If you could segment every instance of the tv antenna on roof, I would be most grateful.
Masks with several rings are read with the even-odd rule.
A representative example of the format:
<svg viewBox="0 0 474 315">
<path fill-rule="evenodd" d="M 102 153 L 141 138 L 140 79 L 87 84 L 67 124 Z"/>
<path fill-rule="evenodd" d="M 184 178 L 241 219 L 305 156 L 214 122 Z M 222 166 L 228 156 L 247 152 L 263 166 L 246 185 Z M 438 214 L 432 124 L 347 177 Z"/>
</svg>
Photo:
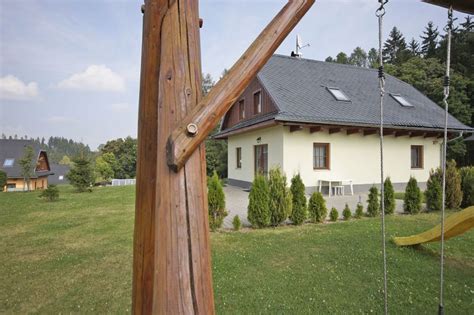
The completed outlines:
<svg viewBox="0 0 474 315">
<path fill-rule="evenodd" d="M 302 43 L 300 35 L 297 35 L 296 38 L 296 50 L 291 52 L 291 56 L 294 57 L 300 58 L 302 57 L 302 53 L 301 50 L 306 47 L 310 47 L 310 45 L 309 43 L 304 45 Z"/>
</svg>

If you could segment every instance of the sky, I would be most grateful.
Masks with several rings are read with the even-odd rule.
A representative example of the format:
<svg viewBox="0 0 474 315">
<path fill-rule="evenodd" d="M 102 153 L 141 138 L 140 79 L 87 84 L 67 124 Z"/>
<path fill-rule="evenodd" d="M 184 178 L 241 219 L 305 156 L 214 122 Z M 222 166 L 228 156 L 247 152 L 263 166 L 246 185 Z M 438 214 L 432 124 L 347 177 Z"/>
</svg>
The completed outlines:
<svg viewBox="0 0 474 315">
<path fill-rule="evenodd" d="M 138 106 L 142 29 L 141 0 L 0 0 L 0 134 L 36 137 L 62 136 L 86 143 L 93 149 L 111 139 L 129 136 L 136 137 Z M 310 46 L 303 50 L 304 58 L 322 60 L 343 51 L 349 54 L 358 45 L 366 50 L 377 46 L 378 26 L 374 13 L 378 4 L 378 0 L 318 0 L 278 49 L 276 53 L 288 55 L 294 48 L 297 33 Z M 217 80 L 225 68 L 230 68 L 251 43 L 285 4 L 286 0 L 200 0 L 200 15 L 204 21 L 201 33 L 202 67 L 204 73 L 209 73 Z M 384 25 L 384 39 L 394 25 L 402 31 L 408 43 L 413 38 L 418 40 L 428 21 L 433 21 L 441 33 L 446 21 L 446 10 L 414 0 L 391 0 L 387 6 Z M 462 22 L 465 15 L 456 12 L 455 16 Z"/>
</svg>

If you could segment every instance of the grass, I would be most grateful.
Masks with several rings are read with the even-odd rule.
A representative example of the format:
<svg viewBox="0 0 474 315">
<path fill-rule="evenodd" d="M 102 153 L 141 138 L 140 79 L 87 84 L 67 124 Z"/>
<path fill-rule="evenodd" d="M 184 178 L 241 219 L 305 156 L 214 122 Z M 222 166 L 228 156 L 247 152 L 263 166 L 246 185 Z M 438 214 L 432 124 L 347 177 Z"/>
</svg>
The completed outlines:
<svg viewBox="0 0 474 315">
<path fill-rule="evenodd" d="M 69 186 L 61 187 L 59 202 L 51 203 L 40 200 L 37 193 L 0 193 L 0 266 L 0 313 L 130 313 L 134 187 L 98 188 L 92 193 L 75 194 Z M 290 226 L 272 229 L 211 233 L 216 311 L 221 314 L 273 313 L 382 313 L 381 276 L 380 219 L 367 219 L 297 227 Z M 389 305 L 391 313 L 410 313 L 431 314 L 437 311 L 439 275 L 439 244 L 435 243 L 423 246 L 419 249 L 396 248 L 390 241 L 387 245 L 389 278 Z M 446 242 L 445 305 L 447 312 L 459 314 L 472 313 L 474 296 L 474 230 Z M 414 234 L 431 227 L 438 222 L 439 213 L 429 214 L 388 216 L 387 221 L 388 236 Z"/>
<path fill-rule="evenodd" d="M 404 200 L 405 192 L 394 192 L 396 193 L 394 195 L 395 199 Z M 426 197 L 423 191 L 422 191 L 421 195 L 421 199 L 422 203 L 426 203 Z"/>
</svg>

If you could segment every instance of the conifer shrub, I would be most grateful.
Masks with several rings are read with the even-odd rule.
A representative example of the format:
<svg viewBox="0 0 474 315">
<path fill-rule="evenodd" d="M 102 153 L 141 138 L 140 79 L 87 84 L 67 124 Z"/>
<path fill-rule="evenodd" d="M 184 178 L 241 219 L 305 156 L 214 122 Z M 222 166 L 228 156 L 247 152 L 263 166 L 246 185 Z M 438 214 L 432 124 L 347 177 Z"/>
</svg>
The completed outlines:
<svg viewBox="0 0 474 315">
<path fill-rule="evenodd" d="M 269 206 L 270 200 L 270 196 L 268 183 L 266 179 L 263 175 L 257 174 L 253 182 L 249 195 L 248 213 L 247 216 L 249 221 L 253 227 L 257 228 L 261 228 L 269 226 L 271 221 L 271 216 Z"/>
<path fill-rule="evenodd" d="M 453 160 L 448 161 L 446 171 L 446 207 L 452 209 L 458 209 L 460 206 L 462 201 L 463 195 L 461 188 L 461 176 L 459 171 L 456 166 L 456 162 Z"/>
<path fill-rule="evenodd" d="M 225 196 L 221 182 L 215 170 L 213 174 L 208 180 L 208 206 L 209 224 L 211 231 L 215 231 L 222 227 L 223 221 L 227 214 L 225 207 Z"/>
<path fill-rule="evenodd" d="M 39 197 L 44 199 L 49 202 L 53 202 L 58 200 L 59 198 L 59 190 L 56 185 L 52 184 L 51 184 L 44 190 L 43 190 L 39 196 Z"/>
<path fill-rule="evenodd" d="M 320 192 L 314 192 L 311 196 L 311 197 L 309 201 L 308 209 L 309 215 L 311 222 L 315 223 L 322 222 L 326 219 L 327 213 L 327 209 L 325 200 Z"/>
<path fill-rule="evenodd" d="M 95 181 L 94 174 L 90 161 L 86 158 L 81 156 L 73 160 L 74 163 L 70 170 L 66 176 L 70 183 L 75 187 L 78 192 L 85 192 L 87 191 L 92 192 L 91 188 Z"/>
<path fill-rule="evenodd" d="M 352 213 L 347 203 L 346 203 L 342 213 L 344 220 L 348 220 L 352 217 Z"/>
<path fill-rule="evenodd" d="M 372 217 L 379 215 L 380 209 L 380 204 L 378 196 L 378 190 L 376 186 L 372 186 L 369 191 L 368 200 L 367 199 L 368 204 L 367 209 L 367 214 Z"/>
<path fill-rule="evenodd" d="M 283 175 L 280 168 L 277 167 L 270 170 L 268 183 L 270 196 L 269 207 L 271 217 L 270 224 L 273 226 L 277 226 L 284 222 L 288 218 L 291 213 L 292 206 L 288 203 L 290 191 L 287 188 L 286 176 Z"/>
<path fill-rule="evenodd" d="M 393 185 L 391 181 L 390 177 L 387 177 L 384 182 L 384 206 L 385 214 L 393 214 L 395 210 L 396 205 L 395 198 L 395 193 Z"/>
<path fill-rule="evenodd" d="M 438 169 L 437 171 L 431 170 L 429 178 L 427 182 L 427 188 L 426 186 L 425 196 L 427 208 L 428 211 L 438 211 L 442 209 L 442 185 L 440 175 L 440 170 Z"/>
<path fill-rule="evenodd" d="M 239 216 L 237 215 L 235 216 L 234 217 L 232 223 L 233 224 L 233 228 L 235 231 L 239 231 L 241 227 L 241 221 Z"/>
<path fill-rule="evenodd" d="M 293 176 L 291 181 L 291 185 L 290 189 L 293 197 L 293 205 L 291 214 L 290 219 L 295 225 L 300 225 L 306 220 L 307 216 L 307 202 L 305 194 L 305 187 L 300 175 L 301 174 L 297 174 Z"/>
<path fill-rule="evenodd" d="M 410 179 L 407 185 L 405 190 L 404 201 L 404 211 L 411 214 L 415 214 L 420 212 L 421 210 L 421 192 L 419 187 L 418 186 L 416 178 L 412 177 L 410 177 Z"/>
<path fill-rule="evenodd" d="M 339 216 L 339 214 L 336 208 L 334 207 L 332 207 L 332 208 L 329 215 L 330 216 L 330 220 L 333 222 L 337 221 Z"/>
<path fill-rule="evenodd" d="M 356 207 L 355 213 L 354 217 L 357 219 L 360 219 L 363 215 L 363 205 L 360 203 L 358 203 Z"/>
<path fill-rule="evenodd" d="M 461 206 L 464 208 L 474 205 L 474 167 L 464 167 L 460 169 L 461 179 L 461 185 L 463 194 L 463 198 Z"/>
</svg>

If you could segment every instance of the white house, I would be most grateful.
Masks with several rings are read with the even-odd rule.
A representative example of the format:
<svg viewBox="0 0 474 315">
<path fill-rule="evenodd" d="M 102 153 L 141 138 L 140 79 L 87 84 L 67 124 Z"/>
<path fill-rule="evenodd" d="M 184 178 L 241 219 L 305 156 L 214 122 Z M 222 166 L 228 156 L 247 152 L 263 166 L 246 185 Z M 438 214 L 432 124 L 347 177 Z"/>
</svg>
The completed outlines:
<svg viewBox="0 0 474 315">
<path fill-rule="evenodd" d="M 315 190 L 322 183 L 324 191 L 328 191 L 328 185 L 346 186 L 346 193 L 352 182 L 354 191 L 367 191 L 372 185 L 380 182 L 379 109 L 378 70 L 278 55 L 274 55 L 224 117 L 220 131 L 214 138 L 228 140 L 228 180 L 230 184 L 245 187 L 249 187 L 257 172 L 267 173 L 271 167 L 280 166 L 289 178 L 299 171 L 308 190 Z M 390 176 L 397 190 L 403 189 L 410 176 L 414 176 L 423 185 L 427 181 L 430 170 L 440 166 L 444 118 L 444 110 L 410 85 L 386 74 L 384 151 L 386 176 Z M 472 128 L 449 116 L 449 136 L 454 137 L 463 132 L 473 132 Z"/>
</svg>

